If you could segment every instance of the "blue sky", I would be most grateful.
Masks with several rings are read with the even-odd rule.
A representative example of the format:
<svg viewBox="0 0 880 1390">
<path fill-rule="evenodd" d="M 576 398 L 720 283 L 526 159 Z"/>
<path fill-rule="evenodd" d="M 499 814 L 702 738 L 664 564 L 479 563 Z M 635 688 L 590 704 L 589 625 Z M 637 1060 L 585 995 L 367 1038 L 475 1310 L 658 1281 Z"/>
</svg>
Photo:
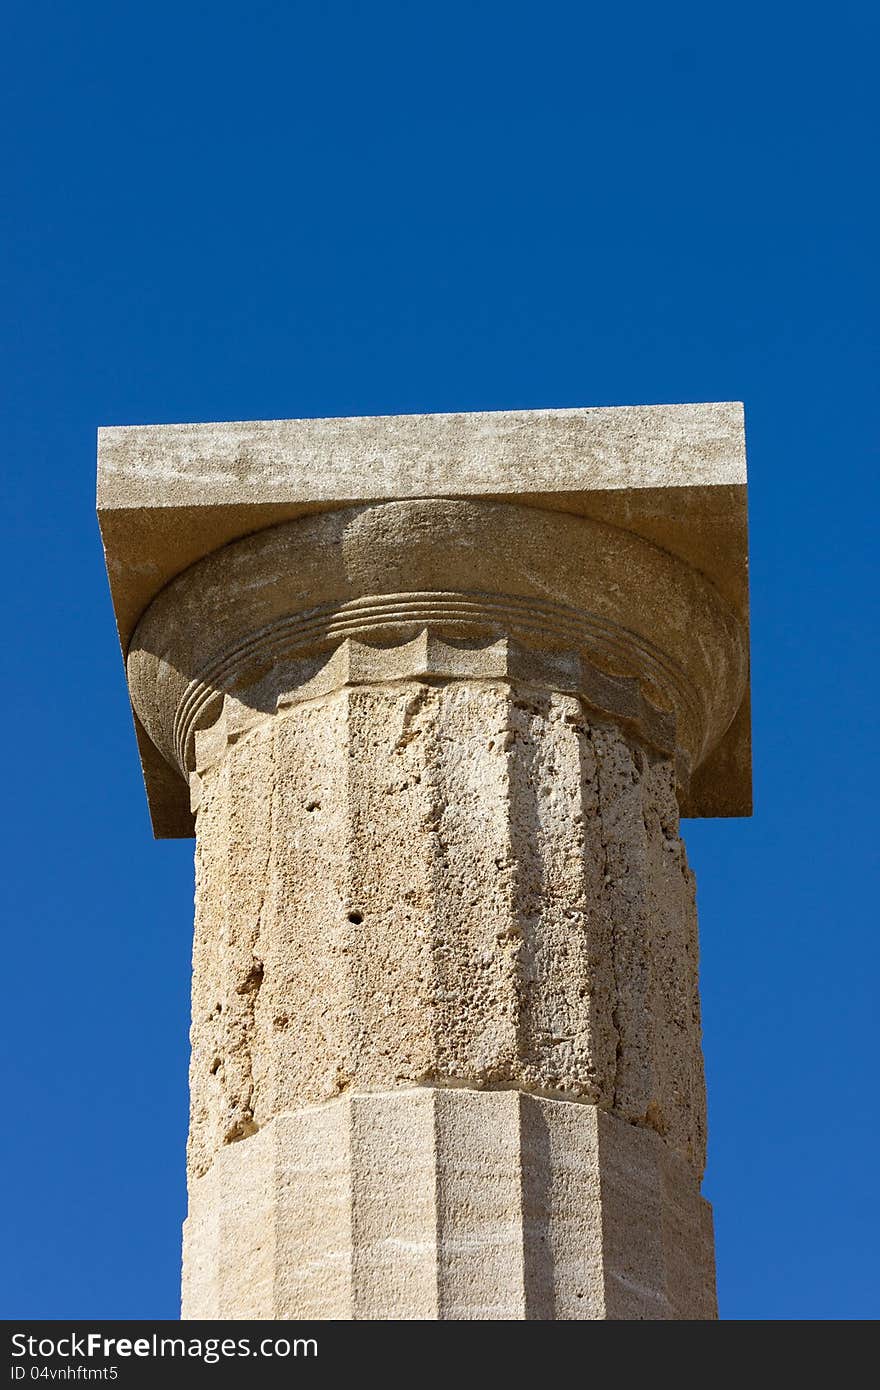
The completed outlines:
<svg viewBox="0 0 880 1390">
<path fill-rule="evenodd" d="M 876 8 L 871 6 L 632 4 L 415 3 L 59 5 L 32 0 L 7 7 L 2 64 L 2 341 L 5 642 L 5 955 L 2 1170 L 8 1234 L 0 1316 L 175 1318 L 184 1173 L 192 843 L 151 841 L 94 513 L 95 428 L 101 424 L 742 399 L 746 406 L 751 496 L 755 815 L 750 821 L 688 822 L 684 830 L 699 886 L 705 1043 L 710 1094 L 710 1162 L 704 1190 L 715 1204 L 721 1316 L 733 1319 L 865 1318 L 878 1316 L 876 1196 L 877 757 L 876 702 L 877 351 Z"/>
</svg>

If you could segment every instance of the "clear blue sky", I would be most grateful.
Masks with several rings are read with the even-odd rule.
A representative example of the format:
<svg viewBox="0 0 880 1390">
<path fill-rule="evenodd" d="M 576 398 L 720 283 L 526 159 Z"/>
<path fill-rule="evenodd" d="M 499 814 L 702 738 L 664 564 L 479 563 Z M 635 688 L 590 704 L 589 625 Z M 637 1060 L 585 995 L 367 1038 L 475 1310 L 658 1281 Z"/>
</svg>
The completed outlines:
<svg viewBox="0 0 880 1390">
<path fill-rule="evenodd" d="M 96 428 L 99 424 L 744 399 L 751 482 L 755 815 L 751 821 L 689 822 L 684 830 L 700 887 L 704 1021 L 712 1122 L 706 1192 L 716 1206 L 721 1311 L 725 1318 L 865 1318 L 880 1313 L 876 1265 L 877 1055 L 877 323 L 876 6 L 763 4 L 434 3 L 26 3 L 8 6 L 2 50 L 2 474 L 5 526 L 3 889 L 6 908 L 2 1187 L 7 1227 L 0 1316 L 176 1317 L 185 1132 L 192 843 L 152 842 L 93 510 Z"/>
</svg>

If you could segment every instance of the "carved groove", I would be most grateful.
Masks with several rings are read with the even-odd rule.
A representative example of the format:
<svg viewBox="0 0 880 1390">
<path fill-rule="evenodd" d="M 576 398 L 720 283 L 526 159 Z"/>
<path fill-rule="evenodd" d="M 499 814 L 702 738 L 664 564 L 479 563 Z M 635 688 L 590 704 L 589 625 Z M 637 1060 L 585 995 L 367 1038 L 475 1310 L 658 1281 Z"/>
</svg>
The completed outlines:
<svg viewBox="0 0 880 1390">
<path fill-rule="evenodd" d="M 301 662 L 275 700 L 275 712 L 281 713 L 295 705 L 327 695 L 346 686 L 389 683 L 418 677 L 433 681 L 478 680 L 504 681 L 577 695 L 586 708 L 627 727 L 643 744 L 675 759 L 679 787 L 685 787 L 690 773 L 685 756 L 676 752 L 675 717 L 648 700 L 635 677 L 607 675 L 576 652 L 536 653 L 506 638 L 480 647 L 451 646 L 425 627 L 416 639 L 393 647 L 376 647 L 347 638 L 316 671 L 314 662 Z M 189 772 L 194 812 L 199 802 L 199 776 L 219 762 L 229 744 L 275 715 L 250 707 L 244 700 L 209 692 L 217 707 L 214 722 L 188 736 L 181 749 Z M 198 708 L 203 718 L 211 703 L 205 700 Z"/>
<path fill-rule="evenodd" d="M 310 613 L 287 616 L 253 636 L 200 673 L 190 683 L 176 713 L 173 731 L 176 760 L 183 773 L 194 770 L 194 734 L 218 717 L 217 693 L 246 686 L 264 669 L 296 660 L 349 638 L 371 637 L 406 643 L 406 637 L 430 628 L 461 639 L 478 632 L 508 636 L 522 648 L 545 657 L 552 686 L 554 661 L 558 669 L 568 656 L 590 673 L 585 684 L 563 685 L 559 689 L 575 689 L 602 711 L 656 728 L 664 715 L 674 724 L 674 717 L 640 693 L 640 683 L 662 694 L 672 707 L 685 707 L 689 723 L 701 724 L 702 704 L 681 669 L 658 649 L 627 629 L 561 604 L 528 602 L 501 595 L 425 593 L 368 598 Z M 623 699 L 611 698 L 609 705 L 590 695 L 603 683 Z M 628 714 L 634 691 L 645 712 Z M 646 734 L 648 741 L 671 752 L 671 743 Z M 558 649 L 540 651 L 546 643 Z M 637 670 L 641 680 L 628 673 Z"/>
</svg>

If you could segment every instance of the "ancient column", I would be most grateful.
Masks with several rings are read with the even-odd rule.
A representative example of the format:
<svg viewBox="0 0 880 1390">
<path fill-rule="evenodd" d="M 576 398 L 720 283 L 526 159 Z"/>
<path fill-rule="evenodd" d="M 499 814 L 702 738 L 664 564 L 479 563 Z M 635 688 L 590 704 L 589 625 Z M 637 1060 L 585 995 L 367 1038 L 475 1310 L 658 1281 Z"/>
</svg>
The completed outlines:
<svg viewBox="0 0 880 1390">
<path fill-rule="evenodd" d="M 679 814 L 746 814 L 749 799 L 743 451 L 739 407 L 703 406 L 104 430 L 99 505 L 156 833 L 196 835 L 189 1193 L 183 1260 L 183 1318 L 481 1319 L 714 1318 L 712 1214 L 700 1194 L 706 1139 L 694 885 L 679 832 Z"/>
</svg>

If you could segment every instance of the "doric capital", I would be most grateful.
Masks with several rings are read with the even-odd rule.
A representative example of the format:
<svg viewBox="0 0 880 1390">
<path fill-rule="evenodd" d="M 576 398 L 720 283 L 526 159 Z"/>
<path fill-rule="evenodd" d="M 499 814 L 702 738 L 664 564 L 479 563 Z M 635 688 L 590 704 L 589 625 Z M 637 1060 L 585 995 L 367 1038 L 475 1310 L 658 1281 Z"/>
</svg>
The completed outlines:
<svg viewBox="0 0 880 1390">
<path fill-rule="evenodd" d="M 576 694 L 593 714 L 619 724 L 649 746 L 675 759 L 684 814 L 744 814 L 750 809 L 744 475 L 740 410 L 727 405 L 566 411 L 102 431 L 99 500 L 105 543 L 156 834 L 191 834 L 188 779 L 229 740 L 292 704 L 345 685 L 418 677 L 430 682 L 464 679 L 510 680 Z"/>
</svg>

